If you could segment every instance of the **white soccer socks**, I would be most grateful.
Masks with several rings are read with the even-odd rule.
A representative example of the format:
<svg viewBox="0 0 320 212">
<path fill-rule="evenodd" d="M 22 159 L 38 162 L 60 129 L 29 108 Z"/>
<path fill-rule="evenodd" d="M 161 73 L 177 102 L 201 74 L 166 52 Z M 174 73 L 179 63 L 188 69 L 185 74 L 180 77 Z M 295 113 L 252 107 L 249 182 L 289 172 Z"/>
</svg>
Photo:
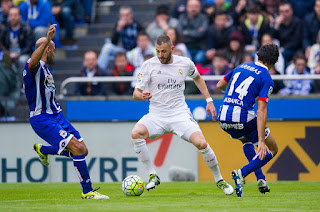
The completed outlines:
<svg viewBox="0 0 320 212">
<path fill-rule="evenodd" d="M 150 157 L 149 151 L 146 144 L 146 140 L 144 139 L 133 139 L 132 138 L 133 142 L 134 149 L 138 156 L 140 160 L 149 173 L 150 174 L 156 174 L 156 172 L 152 163 Z"/>
<path fill-rule="evenodd" d="M 218 164 L 217 158 L 216 158 L 215 154 L 211 148 L 209 144 L 206 145 L 208 146 L 204 149 L 198 151 L 203 155 L 204 160 L 212 172 L 214 176 L 215 180 L 216 183 L 223 179 L 222 174 L 221 176 L 220 170 Z"/>
</svg>

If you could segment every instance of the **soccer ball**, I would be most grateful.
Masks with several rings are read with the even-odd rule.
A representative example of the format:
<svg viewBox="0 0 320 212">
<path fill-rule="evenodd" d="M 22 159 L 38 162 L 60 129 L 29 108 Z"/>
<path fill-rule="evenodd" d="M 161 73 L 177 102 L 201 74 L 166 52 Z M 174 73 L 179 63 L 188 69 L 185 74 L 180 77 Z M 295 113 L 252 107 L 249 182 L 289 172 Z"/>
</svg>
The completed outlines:
<svg viewBox="0 0 320 212">
<path fill-rule="evenodd" d="M 144 191 L 144 183 L 142 179 L 139 176 L 135 175 L 130 175 L 125 178 L 122 183 L 122 189 L 123 193 L 127 196 L 140 196 Z"/>
</svg>

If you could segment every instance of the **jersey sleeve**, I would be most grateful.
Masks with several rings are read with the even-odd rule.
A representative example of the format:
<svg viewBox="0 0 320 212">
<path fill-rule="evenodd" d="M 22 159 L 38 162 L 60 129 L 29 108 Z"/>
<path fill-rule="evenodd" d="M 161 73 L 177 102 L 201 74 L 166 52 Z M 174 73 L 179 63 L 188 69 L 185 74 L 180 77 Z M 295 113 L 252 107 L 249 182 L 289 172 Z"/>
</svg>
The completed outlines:
<svg viewBox="0 0 320 212">
<path fill-rule="evenodd" d="M 144 62 L 141 67 L 140 70 L 140 71 L 137 76 L 137 79 L 135 88 L 142 89 L 140 90 L 144 90 L 146 89 L 150 79 L 150 69 L 149 71 L 150 63 L 148 62 Z"/>
<path fill-rule="evenodd" d="M 233 74 L 233 70 L 232 69 L 229 73 L 224 76 L 224 80 L 227 82 L 229 82 Z"/>
<path fill-rule="evenodd" d="M 268 76 L 266 76 L 265 79 L 262 79 L 263 84 L 261 90 L 260 89 L 258 100 L 268 102 L 270 96 L 273 90 L 274 84 L 274 83 L 270 75 Z"/>
<path fill-rule="evenodd" d="M 188 75 L 189 77 L 194 78 L 198 76 L 199 74 L 199 73 L 194 63 L 189 59 L 187 60 L 190 62 Z"/>
<path fill-rule="evenodd" d="M 29 59 L 26 64 L 25 66 L 25 70 L 29 72 L 33 75 L 35 75 L 37 72 L 40 66 L 40 60 L 36 68 L 35 69 L 31 69 L 29 66 L 30 59 Z"/>
</svg>

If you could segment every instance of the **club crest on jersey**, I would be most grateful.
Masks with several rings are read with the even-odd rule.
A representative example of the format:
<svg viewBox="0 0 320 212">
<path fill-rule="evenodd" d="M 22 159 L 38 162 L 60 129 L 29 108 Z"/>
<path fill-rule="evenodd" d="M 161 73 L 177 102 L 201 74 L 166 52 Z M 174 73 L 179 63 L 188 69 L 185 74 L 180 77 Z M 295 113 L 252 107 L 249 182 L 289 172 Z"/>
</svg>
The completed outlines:
<svg viewBox="0 0 320 212">
<path fill-rule="evenodd" d="M 63 130 L 60 130 L 59 133 L 61 137 L 66 138 L 67 136 L 67 132 Z"/>
<path fill-rule="evenodd" d="M 50 75 L 48 74 L 45 79 L 45 82 L 44 83 L 46 87 L 47 88 L 51 91 L 53 91 L 57 88 L 55 88 L 54 80 L 52 76 L 53 75 Z"/>
<path fill-rule="evenodd" d="M 182 68 L 181 70 L 180 68 L 178 72 L 182 77 L 183 73 Z"/>
</svg>

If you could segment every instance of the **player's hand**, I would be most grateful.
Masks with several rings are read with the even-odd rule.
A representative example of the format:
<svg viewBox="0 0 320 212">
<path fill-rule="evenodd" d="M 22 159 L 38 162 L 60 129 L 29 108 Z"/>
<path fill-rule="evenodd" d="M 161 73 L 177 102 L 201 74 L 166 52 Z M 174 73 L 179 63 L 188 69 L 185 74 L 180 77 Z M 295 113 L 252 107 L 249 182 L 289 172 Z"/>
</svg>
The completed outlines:
<svg viewBox="0 0 320 212">
<path fill-rule="evenodd" d="M 146 101 L 152 98 L 152 96 L 150 92 L 148 91 L 144 91 L 143 90 L 142 95 L 143 100 L 147 100 Z"/>
<path fill-rule="evenodd" d="M 54 24 L 50 26 L 47 34 L 47 39 L 49 42 L 54 38 L 56 30 L 56 28 L 55 28 L 57 24 Z"/>
<path fill-rule="evenodd" d="M 119 19 L 117 23 L 117 26 L 116 31 L 119 32 L 125 27 L 126 23 L 127 22 L 123 19 Z"/>
<path fill-rule="evenodd" d="M 217 115 L 215 107 L 212 101 L 210 102 L 208 102 L 206 107 L 207 115 L 208 116 L 209 116 L 211 112 L 212 115 L 212 120 L 216 121 L 214 120 L 216 120 L 216 115 Z"/>
<path fill-rule="evenodd" d="M 258 147 L 257 154 L 259 154 L 260 152 L 259 159 L 262 160 L 265 158 L 265 157 L 268 151 L 269 154 L 270 152 L 270 151 L 266 145 L 264 141 L 263 142 L 261 141 L 258 142 Z"/>
</svg>

